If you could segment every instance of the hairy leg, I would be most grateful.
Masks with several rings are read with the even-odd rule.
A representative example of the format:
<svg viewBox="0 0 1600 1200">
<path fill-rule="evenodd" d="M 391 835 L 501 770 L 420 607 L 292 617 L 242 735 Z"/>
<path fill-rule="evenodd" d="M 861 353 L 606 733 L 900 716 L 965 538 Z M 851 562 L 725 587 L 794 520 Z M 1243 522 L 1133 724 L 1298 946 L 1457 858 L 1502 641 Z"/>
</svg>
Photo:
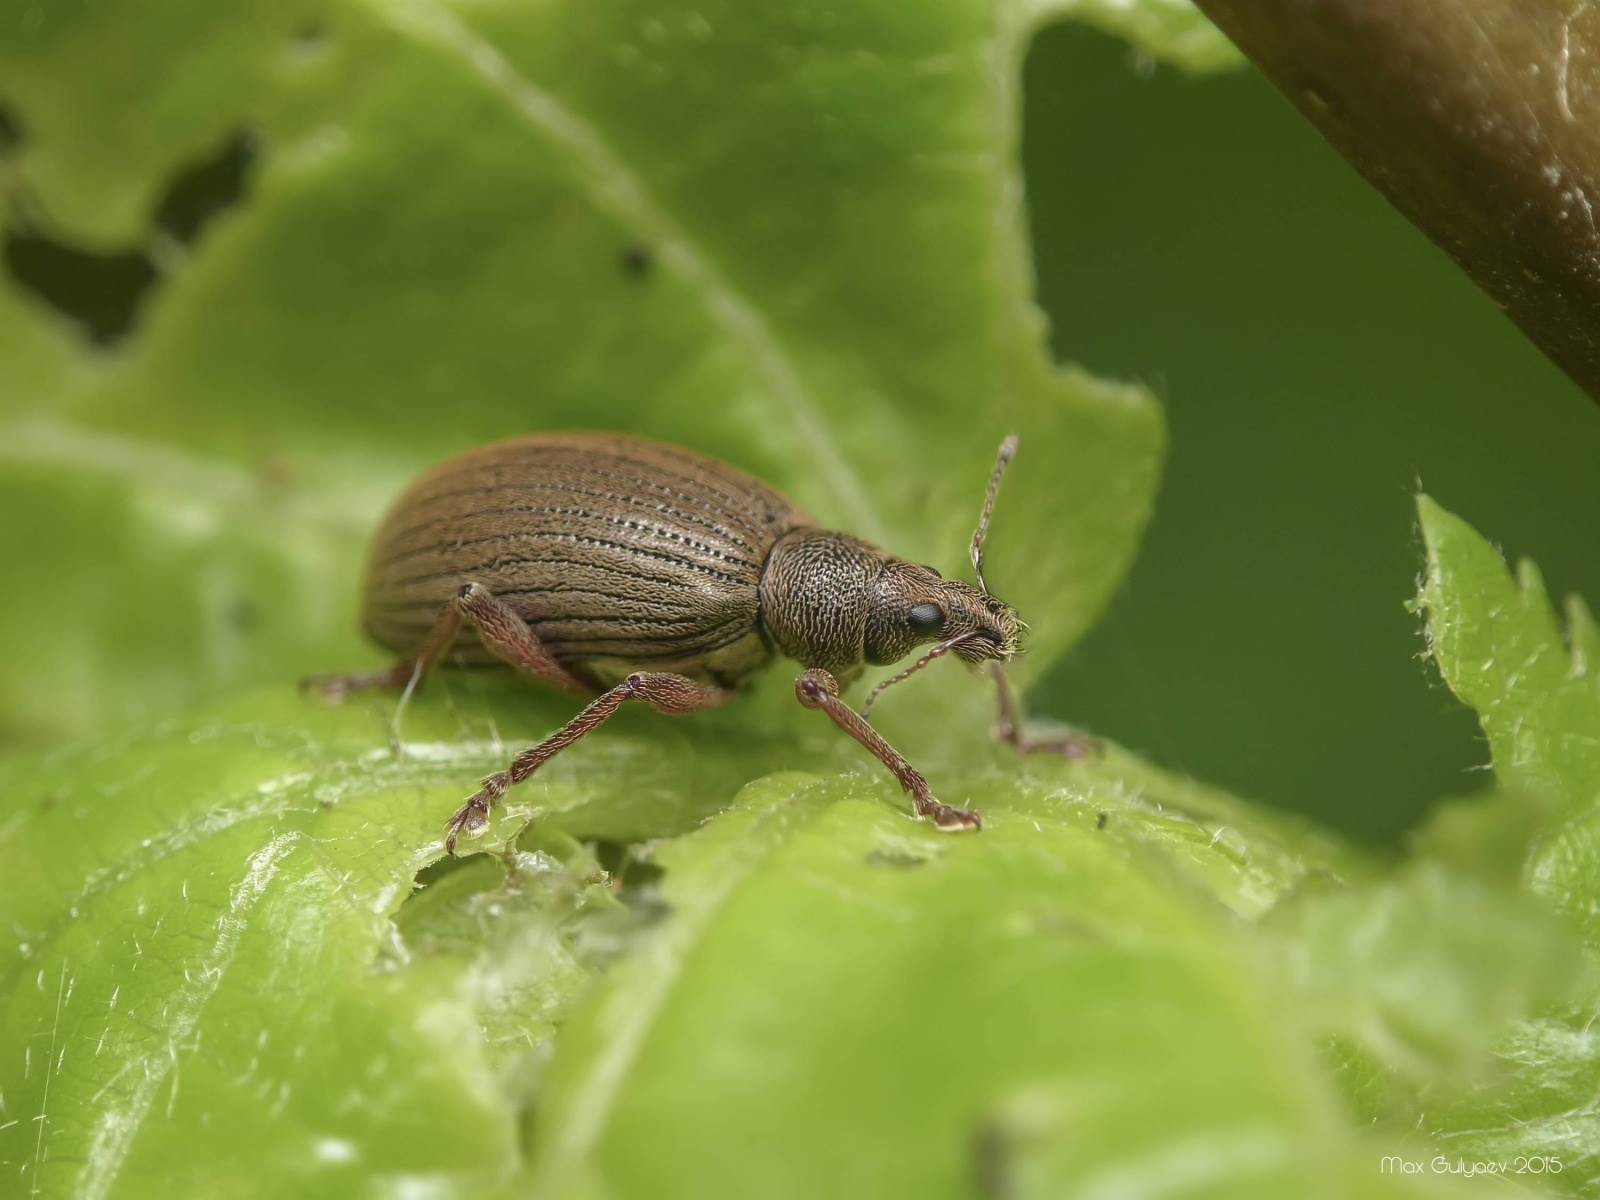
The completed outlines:
<svg viewBox="0 0 1600 1200">
<path fill-rule="evenodd" d="M 482 780 L 482 788 L 461 807 L 450 822 L 446 843 L 447 851 L 453 855 L 459 834 L 483 828 L 492 805 L 512 787 L 530 777 L 541 765 L 606 722 L 626 701 L 641 700 L 665 715 L 682 715 L 718 706 L 734 695 L 730 690 L 706 686 L 678 674 L 655 672 L 637 672 L 593 700 L 569 722 L 540 743 L 520 753 L 506 769 Z"/>
<path fill-rule="evenodd" d="M 302 687 L 319 693 L 326 699 L 337 702 L 353 692 L 375 688 L 403 690 L 401 707 L 455 640 L 463 620 L 475 628 L 482 643 L 497 658 L 551 686 L 578 695 L 592 695 L 596 690 L 574 677 L 557 662 L 521 617 L 481 585 L 467 582 L 440 612 L 434 627 L 418 651 L 383 670 L 371 673 L 315 676 L 303 681 Z"/>
<path fill-rule="evenodd" d="M 841 729 L 862 745 L 883 763 L 912 797 L 917 816 L 932 820 L 939 829 L 947 831 L 974 830 L 981 828 L 981 821 L 976 813 L 951 807 L 935 799 L 925 778 L 871 726 L 867 720 L 839 698 L 839 684 L 832 674 L 820 668 L 810 668 L 799 676 L 795 685 L 797 699 L 805 708 L 821 710 Z"/>
<path fill-rule="evenodd" d="M 994 732 L 996 738 L 1024 754 L 1045 751 L 1057 753 L 1069 758 L 1080 758 L 1100 753 L 1104 747 L 1097 739 L 1081 734 L 1069 733 L 1041 736 L 1032 736 L 1026 733 L 1020 707 L 1001 663 L 993 663 L 992 672 L 997 686 L 998 714 Z"/>
</svg>

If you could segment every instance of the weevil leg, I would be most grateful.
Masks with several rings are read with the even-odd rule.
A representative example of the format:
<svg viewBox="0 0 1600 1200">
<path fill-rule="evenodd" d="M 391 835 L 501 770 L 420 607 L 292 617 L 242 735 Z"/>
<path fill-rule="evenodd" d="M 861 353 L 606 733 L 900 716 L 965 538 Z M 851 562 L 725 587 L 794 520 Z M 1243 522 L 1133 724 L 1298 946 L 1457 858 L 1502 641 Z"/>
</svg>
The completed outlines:
<svg viewBox="0 0 1600 1200">
<path fill-rule="evenodd" d="M 991 668 L 997 690 L 997 718 L 993 736 L 1023 754 L 1045 751 L 1057 753 L 1068 758 L 1081 758 L 1101 753 L 1104 747 L 1099 740 L 1083 734 L 1065 733 L 1042 736 L 1029 735 L 1024 728 L 1024 718 L 1012 687 L 1001 663 L 995 662 Z"/>
<path fill-rule="evenodd" d="M 450 649 L 464 620 L 477 631 L 480 641 L 495 657 L 553 687 L 579 695 L 592 695 L 595 689 L 574 677 L 560 665 L 520 616 L 481 585 L 469 582 L 461 587 L 454 598 L 442 608 L 431 633 L 415 653 L 385 669 L 372 673 L 314 676 L 303 681 L 301 688 L 318 692 L 326 699 L 337 703 L 353 692 L 370 689 L 402 689 L 401 709 L 438 660 Z"/>
<path fill-rule="evenodd" d="M 453 855 L 459 834 L 483 828 L 492 805 L 512 787 L 530 777 L 544 763 L 609 720 L 625 702 L 639 699 L 665 715 L 682 715 L 716 707 L 731 698 L 734 691 L 700 684 L 677 673 L 637 672 L 593 700 L 568 723 L 540 743 L 518 754 L 507 769 L 483 779 L 481 789 L 462 806 L 451 820 L 446 840 L 447 851 Z"/>
<path fill-rule="evenodd" d="M 893 774 L 904 790 L 911 795 L 916 815 L 932 821 L 939 829 L 947 831 L 975 830 L 981 828 L 981 820 L 976 813 L 951 807 L 938 801 L 933 795 L 925 778 L 871 726 L 869 722 L 840 698 L 838 682 L 830 672 L 820 668 L 809 668 L 797 678 L 795 686 L 796 697 L 802 706 L 823 711 L 835 724 L 869 751 Z"/>
<path fill-rule="evenodd" d="M 559 663 L 517 612 L 479 584 L 470 582 L 460 588 L 454 603 L 464 619 L 474 627 L 483 645 L 499 659 L 551 686 L 579 696 L 592 696 L 597 688 L 578 679 Z"/>
<path fill-rule="evenodd" d="M 386 669 L 368 673 L 322 675 L 309 677 L 301 681 L 302 691 L 314 691 L 329 702 L 338 703 L 354 692 L 375 689 L 403 689 L 401 704 L 402 708 L 433 664 L 453 643 L 461 621 L 461 611 L 453 601 L 441 610 L 434 627 L 422 645 L 411 657 L 403 659 Z"/>
</svg>

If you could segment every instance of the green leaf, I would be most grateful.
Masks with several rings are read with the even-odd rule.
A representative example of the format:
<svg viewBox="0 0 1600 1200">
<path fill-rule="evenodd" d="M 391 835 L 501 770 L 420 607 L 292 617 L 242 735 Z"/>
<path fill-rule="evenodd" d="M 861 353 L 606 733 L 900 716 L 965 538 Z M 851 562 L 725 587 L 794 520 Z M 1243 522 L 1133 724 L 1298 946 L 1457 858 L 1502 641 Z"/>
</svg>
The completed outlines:
<svg viewBox="0 0 1600 1200">
<path fill-rule="evenodd" d="M 1395 877 L 1353 888 L 1315 891 L 1296 897 L 1273 913 L 1269 928 L 1280 935 L 1287 973 L 1304 999 L 1303 1017 L 1314 1026 L 1363 1045 L 1392 1074 L 1446 1092 L 1496 1077 L 1485 1061 L 1495 1042 L 1522 1016 L 1574 1001 L 1593 987 L 1596 977 L 1573 970 L 1581 951 L 1570 930 L 1533 898 L 1422 858 Z M 1414 1119 L 1414 1096 L 1395 1103 L 1402 1126 Z"/>
<path fill-rule="evenodd" d="M 897 1179 L 937 1195 L 963 1193 L 977 1175 L 1013 1181 L 1021 1194 L 1059 1195 L 1134 1184 L 1240 1196 L 1302 1193 L 1326 1175 L 1413 1195 L 1410 1182 L 1379 1175 L 1384 1145 L 1353 1130 L 1279 989 L 1279 970 L 1250 950 L 1240 931 L 1294 887 L 1363 877 L 1370 868 L 1335 842 L 1112 752 L 1102 761 L 1026 760 L 968 739 L 928 765 L 946 794 L 984 809 L 984 833 L 952 838 L 913 821 L 880 772 L 837 773 L 855 752 L 796 727 L 753 736 L 733 711 L 711 714 L 692 732 L 635 712 L 552 764 L 510 798 L 496 841 L 540 818 L 505 866 L 477 857 L 440 873 L 441 822 L 473 776 L 505 760 L 500 730 L 549 727 L 566 702 L 489 680 L 461 680 L 420 696 L 407 712 L 404 756 L 389 746 L 384 703 L 321 710 L 276 689 L 76 751 L 11 761 L 0 773 L 12 810 L 0 833 L 6 878 L 0 920 L 18 941 L 0 984 L 0 1026 L 20 1052 L 0 1058 L 0 1162 L 43 1195 L 213 1194 L 266 1178 L 297 1195 L 538 1193 L 715 1194 L 742 1178 L 773 1194 L 879 1195 Z M 636 844 L 615 894 L 575 837 Z M 803 768 L 740 784 L 776 763 Z M 596 998 L 590 981 L 620 954 Z"/>
<path fill-rule="evenodd" d="M 483 901 L 485 859 L 440 879 L 403 908 L 415 875 L 440 855 L 442 822 L 466 782 L 505 758 L 496 723 L 517 718 L 547 725 L 560 702 L 503 685 L 430 697 L 409 711 L 404 757 L 390 751 L 380 709 L 365 705 L 319 711 L 286 691 L 265 692 L 78 751 L 8 764 L 3 773 L 9 813 L 0 830 L 5 879 L 0 922 L 14 940 L 0 976 L 0 1025 L 11 1048 L 0 1067 L 0 1158 L 10 1176 L 49 1195 L 145 1195 L 165 1183 L 188 1195 L 230 1191 L 262 1171 L 293 1193 L 350 1194 L 353 1182 L 396 1193 L 432 1180 L 467 1195 L 516 1163 L 518 1111 L 507 1079 L 539 1045 L 601 956 L 578 945 L 573 922 L 612 910 L 596 898 L 593 865 L 525 855 L 515 861 L 514 880 Z M 551 767 L 534 792 L 544 813 L 622 788 L 657 832 L 671 832 L 717 806 L 717 771 L 749 771 L 754 755 L 708 762 L 684 740 L 630 737 L 625 722 L 589 754 Z M 580 820 L 587 833 L 637 833 L 626 801 Z M 559 840 L 560 817 L 543 834 Z"/>
<path fill-rule="evenodd" d="M 0 284 L 0 304 L 23 351 L 0 358 L 0 449 L 7 507 L 30 516 L 0 530 L 0 553 L 21 572 L 0 615 L 0 655 L 17 667 L 0 694 L 0 737 L 39 741 L 256 682 L 343 665 L 361 651 L 350 631 L 360 547 L 387 499 L 425 463 L 492 438 L 575 425 L 633 429 L 724 456 L 772 480 L 816 514 L 912 558 L 959 571 L 995 446 L 1013 429 L 1024 445 L 994 529 L 992 579 L 1036 629 L 1026 670 L 1035 674 L 1086 628 L 1124 573 L 1152 502 L 1164 437 L 1158 409 L 1142 389 L 1099 382 L 1049 361 L 1032 289 L 1017 162 L 1017 70 L 1029 28 L 1023 10 L 964 1 L 914 11 L 886 3 L 813 13 L 778 4 L 481 6 L 426 0 L 351 2 L 215 8 L 187 3 L 136 14 L 113 7 L 44 6 L 0 30 L 0 72 L 26 138 L 10 163 L 12 189 L 42 228 L 71 246 L 149 249 L 165 267 L 126 341 L 107 354 L 74 343 L 65 320 L 11 278 Z M 243 132 L 261 149 L 242 179 L 243 196 L 184 246 L 152 227 L 175 178 Z"/>
<path fill-rule="evenodd" d="M 1535 565 L 1524 559 L 1513 576 L 1498 552 L 1461 519 L 1422 495 L 1417 502 L 1429 558 L 1419 601 L 1427 616 L 1426 633 L 1429 653 L 1452 690 L 1477 712 L 1489 743 L 1495 776 L 1507 788 L 1545 798 L 1556 807 L 1524 867 L 1529 883 L 1584 926 L 1591 946 L 1600 945 L 1600 916 L 1592 903 L 1600 888 L 1600 637 L 1581 598 L 1568 598 L 1565 638 Z"/>
<path fill-rule="evenodd" d="M 1462 519 L 1421 495 L 1417 504 L 1428 557 L 1418 605 L 1425 613 L 1428 651 L 1452 690 L 1476 711 L 1489 743 L 1495 775 L 1508 794 L 1496 802 L 1500 807 L 1522 800 L 1533 819 L 1533 832 L 1507 832 L 1503 813 L 1487 822 L 1483 834 L 1521 848 L 1520 875 L 1526 886 L 1565 914 L 1587 942 L 1589 970 L 1600 935 L 1595 896 L 1600 893 L 1600 675 L 1600 637 L 1581 599 L 1569 598 L 1564 632 L 1534 565 L 1524 560 L 1513 574 L 1500 554 Z M 1550 1181 L 1580 1193 L 1600 1179 L 1600 1118 L 1593 1101 L 1600 1088 L 1600 1036 L 1594 1031 L 1592 989 L 1587 1003 L 1551 1007 L 1519 1028 L 1498 1047 L 1505 1071 L 1496 1085 L 1433 1104 L 1427 1121 L 1449 1144 L 1481 1157 L 1556 1156 L 1565 1169 Z"/>
<path fill-rule="evenodd" d="M 1281 971 L 1254 956 L 1230 917 L 1244 874 L 1278 894 L 1307 878 L 1308 860 L 1248 822 L 1177 830 L 1149 812 L 1148 801 L 1194 803 L 1171 780 L 1101 824 L 1038 786 L 1064 776 L 1059 766 L 1042 778 L 1030 768 L 1016 797 L 1004 797 L 980 839 L 913 837 L 883 808 L 834 799 L 829 786 L 775 778 L 747 787 L 730 813 L 660 852 L 674 918 L 611 976 L 603 994 L 563 1031 L 536 1132 L 534 1192 L 541 1195 L 815 1195 L 1195 1195 L 1412 1194 L 1410 1181 L 1382 1173 L 1383 1145 L 1348 1128 L 1279 990 Z M 1202 857 L 1206 868 L 1193 889 L 1179 883 Z"/>
</svg>

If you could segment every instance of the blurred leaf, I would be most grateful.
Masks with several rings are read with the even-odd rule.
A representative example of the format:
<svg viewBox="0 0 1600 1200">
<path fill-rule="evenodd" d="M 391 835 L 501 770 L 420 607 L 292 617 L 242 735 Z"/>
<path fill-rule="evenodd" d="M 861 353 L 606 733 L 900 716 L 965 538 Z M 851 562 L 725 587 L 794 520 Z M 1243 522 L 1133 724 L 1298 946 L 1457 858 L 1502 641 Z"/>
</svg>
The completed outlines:
<svg viewBox="0 0 1600 1200">
<path fill-rule="evenodd" d="M 1187 0 L 1145 0 L 1131 4 L 1121 0 L 1024 0 L 1024 6 L 1037 22 L 1070 17 L 1127 40 L 1145 57 L 1167 62 L 1192 73 L 1242 65 L 1242 55 L 1214 25 Z"/>
<path fill-rule="evenodd" d="M 342 665 L 360 652 L 350 629 L 361 544 L 385 501 L 424 463 L 491 438 L 571 426 L 632 429 L 723 456 L 772 480 L 813 512 L 911 558 L 959 571 L 995 446 L 1013 428 L 1024 441 L 993 536 L 992 579 L 1036 629 L 1027 671 L 1037 672 L 1085 629 L 1124 573 L 1151 505 L 1162 451 L 1162 419 L 1146 393 L 1053 366 L 1034 304 L 1016 154 L 1018 68 L 1029 28 L 1024 10 L 971 2 L 816 9 L 734 3 L 601 6 L 297 0 L 285 6 L 37 7 L 0 30 L 0 73 L 26 138 L 7 161 L 12 193 L 32 224 L 73 247 L 150 247 L 164 269 L 123 344 L 94 352 L 13 276 L 0 285 L 0 310 L 23 326 L 0 336 L 27 349 L 0 358 L 0 451 L 8 508 L 29 515 L 0 529 L 0 551 L 19 573 L 0 627 L 0 655 L 17 668 L 0 694 L 0 736 L 36 741 L 253 682 Z M 196 242 L 153 230 L 179 175 L 241 139 L 258 148 L 235 183 L 243 198 L 202 226 Z M 41 620 L 29 602 L 47 592 L 52 618 Z"/>
<path fill-rule="evenodd" d="M 1306 1003 L 1305 1018 L 1313 1025 L 1363 1042 L 1390 1071 L 1448 1090 L 1482 1075 L 1485 1058 L 1518 1018 L 1575 1000 L 1582 985 L 1592 988 L 1596 980 L 1575 970 L 1580 947 L 1569 929 L 1532 898 L 1423 860 L 1395 877 L 1356 888 L 1302 895 L 1273 914 L 1272 929 L 1281 936 L 1288 976 Z"/>
<path fill-rule="evenodd" d="M 1469 878 L 1495 885 L 1513 887 L 1521 885 L 1532 854 L 1554 814 L 1555 804 L 1547 793 L 1517 793 L 1498 788 L 1489 793 L 1438 802 L 1426 823 L 1410 838 L 1414 857 L 1449 867 Z"/>
<path fill-rule="evenodd" d="M 1512 797 L 1533 797 L 1533 813 L 1543 818 L 1522 858 L 1525 885 L 1567 916 L 1589 945 L 1586 968 L 1594 970 L 1593 951 L 1600 942 L 1600 749 L 1600 637 L 1580 598 L 1568 599 L 1565 637 L 1533 563 L 1522 561 L 1514 576 L 1499 553 L 1463 520 L 1421 495 L 1417 504 L 1428 555 L 1420 596 L 1429 651 L 1451 689 L 1476 711 L 1489 742 L 1496 778 Z M 1600 1175 L 1600 1037 L 1594 1029 L 1593 991 L 1585 1004 L 1554 1006 L 1513 1032 L 1497 1049 L 1504 1067 L 1502 1078 L 1457 1097 L 1435 1097 L 1426 1122 L 1452 1148 L 1481 1158 L 1553 1155 L 1563 1168 L 1549 1181 L 1577 1193 L 1593 1190 Z M 1514 963 L 1494 955 L 1491 966 L 1514 973 Z M 1513 845 L 1528 846 L 1525 831 L 1511 835 Z"/>
</svg>

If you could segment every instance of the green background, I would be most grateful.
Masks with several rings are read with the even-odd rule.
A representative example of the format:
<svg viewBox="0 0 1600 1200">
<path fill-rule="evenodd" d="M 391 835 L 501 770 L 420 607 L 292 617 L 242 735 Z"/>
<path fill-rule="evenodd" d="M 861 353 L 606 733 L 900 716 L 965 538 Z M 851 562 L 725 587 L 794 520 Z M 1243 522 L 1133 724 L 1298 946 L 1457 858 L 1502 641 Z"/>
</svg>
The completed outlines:
<svg viewBox="0 0 1600 1200">
<path fill-rule="evenodd" d="M 1035 40 L 1026 71 L 1025 161 L 1041 300 L 1052 320 L 1056 353 L 1104 374 L 1144 380 L 1160 394 L 1170 427 L 1169 456 L 1155 513 L 1132 573 L 1109 613 L 1048 680 L 1042 707 L 1112 737 L 1160 762 L 1375 841 L 1394 838 L 1439 797 L 1478 787 L 1487 757 L 1474 719 L 1420 662 L 1419 622 L 1405 610 L 1421 561 L 1412 497 L 1418 482 L 1512 555 L 1538 560 L 1553 592 L 1600 596 L 1600 409 L 1545 360 L 1444 255 L 1397 214 L 1250 68 L 1201 78 L 1138 62 L 1123 43 L 1077 26 L 1057 26 Z"/>
</svg>

